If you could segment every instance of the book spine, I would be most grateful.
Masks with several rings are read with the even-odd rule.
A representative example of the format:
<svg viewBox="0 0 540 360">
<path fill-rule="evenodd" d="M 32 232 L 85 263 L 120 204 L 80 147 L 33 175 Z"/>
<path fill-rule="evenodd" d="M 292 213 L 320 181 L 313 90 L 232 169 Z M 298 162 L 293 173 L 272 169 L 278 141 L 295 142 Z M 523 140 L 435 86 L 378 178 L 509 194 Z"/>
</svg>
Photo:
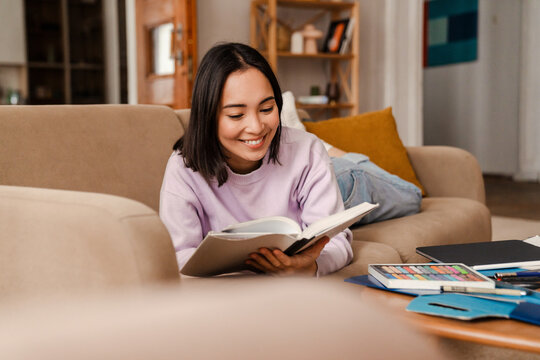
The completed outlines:
<svg viewBox="0 0 540 360">
<path fill-rule="evenodd" d="M 345 37 L 341 45 L 339 52 L 341 55 L 345 54 L 348 50 L 351 40 L 353 30 L 354 26 L 354 18 L 351 18 L 348 23 L 347 29 L 346 30 Z"/>
<path fill-rule="evenodd" d="M 292 256 L 298 252 L 302 247 L 308 243 L 311 239 L 302 239 L 296 241 L 285 250 L 284 253 L 289 256 Z"/>
</svg>

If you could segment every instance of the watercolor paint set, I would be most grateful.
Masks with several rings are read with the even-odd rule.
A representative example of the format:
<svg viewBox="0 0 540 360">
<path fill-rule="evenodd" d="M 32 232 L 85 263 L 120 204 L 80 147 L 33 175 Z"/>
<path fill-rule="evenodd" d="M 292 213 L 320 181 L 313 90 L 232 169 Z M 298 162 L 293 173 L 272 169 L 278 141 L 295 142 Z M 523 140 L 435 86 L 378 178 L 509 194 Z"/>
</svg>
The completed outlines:
<svg viewBox="0 0 540 360">
<path fill-rule="evenodd" d="M 491 289 L 495 288 L 495 282 L 477 271 L 461 263 L 418 263 L 414 264 L 370 264 L 368 268 L 368 273 L 385 286 L 392 289 L 439 289 L 443 286 L 453 286 L 483 288 L 487 288 Z"/>
</svg>

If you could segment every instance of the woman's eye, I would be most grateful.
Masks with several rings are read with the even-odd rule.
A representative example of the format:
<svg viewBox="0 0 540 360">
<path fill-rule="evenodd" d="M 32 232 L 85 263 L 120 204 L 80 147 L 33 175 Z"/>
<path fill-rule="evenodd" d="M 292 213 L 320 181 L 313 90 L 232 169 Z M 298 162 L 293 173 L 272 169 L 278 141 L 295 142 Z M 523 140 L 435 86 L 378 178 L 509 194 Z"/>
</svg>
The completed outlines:
<svg viewBox="0 0 540 360">
<path fill-rule="evenodd" d="M 229 118 L 234 119 L 238 119 L 242 117 L 244 115 L 242 114 L 238 114 L 234 115 L 227 115 Z"/>
<path fill-rule="evenodd" d="M 268 113 L 272 111 L 274 107 L 272 106 L 270 107 L 261 109 L 261 112 Z"/>
</svg>

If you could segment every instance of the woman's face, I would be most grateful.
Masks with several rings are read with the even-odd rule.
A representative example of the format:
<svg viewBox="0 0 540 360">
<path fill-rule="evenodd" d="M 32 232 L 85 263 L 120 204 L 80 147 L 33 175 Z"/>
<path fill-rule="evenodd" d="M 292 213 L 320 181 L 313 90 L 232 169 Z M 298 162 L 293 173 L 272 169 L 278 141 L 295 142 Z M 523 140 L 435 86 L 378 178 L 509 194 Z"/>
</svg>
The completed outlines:
<svg viewBox="0 0 540 360">
<path fill-rule="evenodd" d="M 269 148 L 279 125 L 279 112 L 275 100 L 273 90 L 269 81 L 260 71 L 254 68 L 250 68 L 246 70 L 231 73 L 225 82 L 218 117 L 218 138 L 225 154 L 229 167 L 236 173 L 245 174 L 257 169 Z"/>
</svg>

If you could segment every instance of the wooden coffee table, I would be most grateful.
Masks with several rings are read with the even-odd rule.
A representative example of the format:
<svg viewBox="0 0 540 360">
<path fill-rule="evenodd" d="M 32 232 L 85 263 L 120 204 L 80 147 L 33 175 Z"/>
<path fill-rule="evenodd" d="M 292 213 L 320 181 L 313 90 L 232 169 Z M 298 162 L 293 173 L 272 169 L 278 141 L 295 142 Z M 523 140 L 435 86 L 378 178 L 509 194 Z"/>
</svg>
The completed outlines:
<svg viewBox="0 0 540 360">
<path fill-rule="evenodd" d="M 353 284 L 348 285 L 357 286 L 362 289 L 361 297 L 368 301 L 377 303 L 384 307 L 388 306 L 396 313 L 406 321 L 412 323 L 427 332 L 441 337 L 518 350 L 540 353 L 540 326 L 508 319 L 489 319 L 466 321 L 451 319 L 409 312 L 405 310 L 412 297 L 405 295 L 366 287 Z"/>
</svg>

